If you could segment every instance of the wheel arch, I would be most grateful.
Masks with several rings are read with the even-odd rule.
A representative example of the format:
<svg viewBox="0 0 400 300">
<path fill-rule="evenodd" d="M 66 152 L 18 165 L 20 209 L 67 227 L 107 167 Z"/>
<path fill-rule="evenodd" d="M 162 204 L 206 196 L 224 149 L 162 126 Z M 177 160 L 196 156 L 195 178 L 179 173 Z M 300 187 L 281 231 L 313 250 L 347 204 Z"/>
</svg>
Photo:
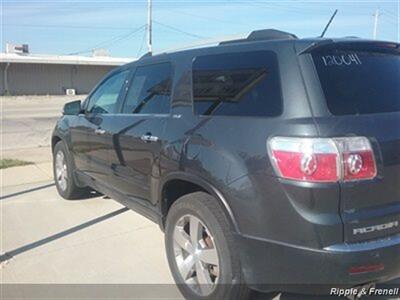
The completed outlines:
<svg viewBox="0 0 400 300">
<path fill-rule="evenodd" d="M 61 142 L 62 138 L 58 135 L 53 135 L 51 139 L 51 149 L 53 154 L 55 146 L 60 140 Z"/>
<path fill-rule="evenodd" d="M 71 150 L 68 143 L 68 136 L 63 135 L 62 132 L 57 131 L 55 130 L 51 138 L 51 147 L 52 155 L 54 155 L 54 151 L 56 144 L 62 141 L 66 148 L 68 158 L 69 158 L 74 169 L 76 171 L 76 167 L 75 158 L 71 152 Z M 86 186 L 86 183 L 82 182 L 81 181 L 78 176 L 73 176 L 75 184 L 80 187 L 82 187 Z M 76 175 L 75 171 L 74 174 Z"/>
<path fill-rule="evenodd" d="M 228 202 L 221 192 L 213 185 L 201 177 L 185 172 L 174 172 L 169 174 L 161 181 L 158 198 L 160 207 L 161 219 L 160 225 L 162 230 L 165 228 L 165 223 L 169 208 L 173 203 L 182 196 L 191 193 L 201 191 L 211 195 L 217 200 L 231 224 L 236 232 L 239 233 L 238 225 L 231 208 Z M 179 189 L 170 194 L 171 189 L 179 187 L 181 185 L 185 185 L 185 189 Z"/>
</svg>

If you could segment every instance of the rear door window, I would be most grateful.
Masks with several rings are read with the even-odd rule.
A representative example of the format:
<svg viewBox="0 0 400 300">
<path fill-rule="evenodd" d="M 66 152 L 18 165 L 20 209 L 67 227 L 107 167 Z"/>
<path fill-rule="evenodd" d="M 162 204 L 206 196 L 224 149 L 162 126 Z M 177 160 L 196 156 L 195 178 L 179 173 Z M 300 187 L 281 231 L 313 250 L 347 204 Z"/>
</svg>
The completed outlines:
<svg viewBox="0 0 400 300">
<path fill-rule="evenodd" d="M 127 93 L 123 109 L 123 113 L 159 114 L 166 114 L 170 112 L 170 101 L 172 78 L 172 68 L 170 63 L 159 63 L 157 64 L 149 65 L 138 67 L 135 73 L 130 87 Z"/>
<path fill-rule="evenodd" d="M 231 53 L 201 56 L 195 58 L 193 64 L 193 97 L 194 113 L 200 115 L 246 116 L 279 116 L 282 112 L 282 102 L 278 63 L 277 58 L 275 53 L 271 51 L 253 51 L 249 52 Z"/>
<path fill-rule="evenodd" d="M 400 55 L 392 53 L 383 53 L 367 51 L 360 51 L 340 50 L 336 49 L 312 54 L 313 58 L 330 113 L 337 115 L 368 114 L 378 113 L 395 112 L 400 111 Z"/>
</svg>

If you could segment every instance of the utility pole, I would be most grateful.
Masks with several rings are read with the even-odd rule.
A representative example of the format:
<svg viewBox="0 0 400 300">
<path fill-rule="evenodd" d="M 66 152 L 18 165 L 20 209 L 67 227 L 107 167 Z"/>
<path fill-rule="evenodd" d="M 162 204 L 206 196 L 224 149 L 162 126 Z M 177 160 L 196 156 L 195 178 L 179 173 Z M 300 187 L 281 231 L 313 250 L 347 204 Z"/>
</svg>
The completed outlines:
<svg viewBox="0 0 400 300">
<path fill-rule="evenodd" d="M 374 14 L 374 24 L 373 35 L 373 39 L 377 39 L 378 23 L 379 18 L 380 14 L 379 9 L 377 9 Z"/>
<path fill-rule="evenodd" d="M 146 30 L 147 28 L 147 39 L 148 53 L 152 53 L 152 0 L 148 0 L 148 16 Z"/>
</svg>

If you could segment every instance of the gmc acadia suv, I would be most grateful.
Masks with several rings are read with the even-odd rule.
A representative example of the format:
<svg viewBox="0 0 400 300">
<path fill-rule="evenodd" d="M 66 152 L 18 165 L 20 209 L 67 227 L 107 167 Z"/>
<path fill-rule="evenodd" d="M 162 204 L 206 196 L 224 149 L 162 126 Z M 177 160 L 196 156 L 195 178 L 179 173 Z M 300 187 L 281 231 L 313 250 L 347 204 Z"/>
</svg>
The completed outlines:
<svg viewBox="0 0 400 300">
<path fill-rule="evenodd" d="M 89 187 L 109 196 L 154 221 L 165 231 L 165 247 L 172 274 L 184 296 L 190 298 L 246 299 L 251 289 L 265 292 L 297 290 L 312 285 L 360 286 L 388 281 L 400 275 L 400 44 L 354 38 L 332 39 L 325 38 L 299 39 L 291 34 L 275 30 L 253 31 L 246 39 L 221 42 L 214 46 L 144 57 L 114 70 L 98 84 L 84 102 L 76 101 L 65 104 L 63 117 L 58 121 L 52 137 L 55 182 L 60 195 L 67 199 L 77 198 Z"/>
</svg>

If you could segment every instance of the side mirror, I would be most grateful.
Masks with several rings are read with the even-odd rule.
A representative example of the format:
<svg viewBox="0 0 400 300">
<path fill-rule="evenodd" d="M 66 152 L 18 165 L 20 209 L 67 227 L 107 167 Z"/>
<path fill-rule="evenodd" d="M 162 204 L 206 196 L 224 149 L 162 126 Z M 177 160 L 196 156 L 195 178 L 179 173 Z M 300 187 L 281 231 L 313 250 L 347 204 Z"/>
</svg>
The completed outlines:
<svg viewBox="0 0 400 300">
<path fill-rule="evenodd" d="M 82 109 L 81 100 L 77 100 L 75 101 L 69 102 L 64 105 L 62 113 L 64 114 L 62 115 L 77 115 L 82 112 Z"/>
</svg>

